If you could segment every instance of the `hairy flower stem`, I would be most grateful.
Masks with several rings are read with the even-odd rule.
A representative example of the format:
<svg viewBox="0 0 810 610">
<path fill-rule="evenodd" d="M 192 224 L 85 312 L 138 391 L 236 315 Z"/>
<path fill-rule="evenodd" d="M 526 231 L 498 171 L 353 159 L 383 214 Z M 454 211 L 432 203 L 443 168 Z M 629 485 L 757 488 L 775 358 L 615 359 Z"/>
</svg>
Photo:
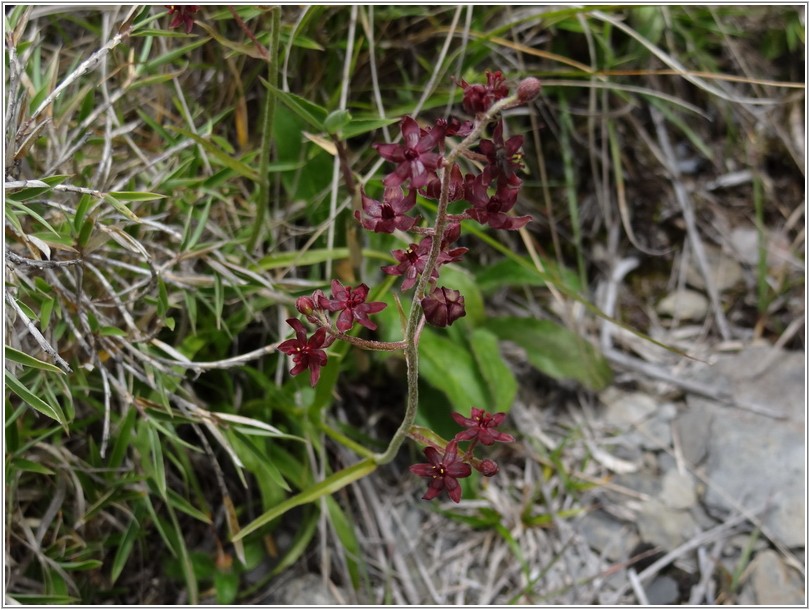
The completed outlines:
<svg viewBox="0 0 810 610">
<path fill-rule="evenodd" d="M 385 451 L 374 455 L 374 461 L 381 466 L 393 460 L 408 434 L 417 414 L 418 406 L 418 338 L 422 315 L 421 300 L 425 294 L 441 250 L 441 244 L 447 220 L 447 213 L 452 167 L 458 157 L 479 139 L 486 126 L 503 110 L 521 104 L 516 96 L 511 96 L 497 102 L 487 111 L 467 137 L 454 149 L 446 157 L 443 168 L 441 189 L 430 252 L 426 264 L 416 287 L 407 322 L 404 340 L 406 346 L 404 352 L 407 368 L 407 385 L 408 391 L 405 414 L 402 422 Z"/>
</svg>

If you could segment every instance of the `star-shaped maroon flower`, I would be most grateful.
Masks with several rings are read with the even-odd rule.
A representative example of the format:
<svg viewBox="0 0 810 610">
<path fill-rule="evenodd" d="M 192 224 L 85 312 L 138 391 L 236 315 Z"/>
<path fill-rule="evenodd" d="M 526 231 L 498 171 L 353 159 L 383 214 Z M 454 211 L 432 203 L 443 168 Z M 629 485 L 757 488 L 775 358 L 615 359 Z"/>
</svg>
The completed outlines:
<svg viewBox="0 0 810 610">
<path fill-rule="evenodd" d="M 524 226 L 532 220 L 532 216 L 515 217 L 507 214 L 515 205 L 519 189 L 507 184 L 499 186 L 494 194 L 489 196 L 486 184 L 487 177 L 483 173 L 473 180 L 467 181 L 466 186 L 466 199 L 475 206 L 465 212 L 469 218 L 473 219 L 483 225 L 488 225 L 495 229 L 515 230 Z"/>
<path fill-rule="evenodd" d="M 520 187 L 521 181 L 515 172 L 523 168 L 521 148 L 523 144 L 523 136 L 517 135 L 510 138 L 504 142 L 503 137 L 503 121 L 499 120 L 495 128 L 492 140 L 484 139 L 479 142 L 479 151 L 487 158 L 488 164 L 484 169 L 485 180 L 488 184 L 497 179 L 498 186 Z"/>
<path fill-rule="evenodd" d="M 452 440 L 447 446 L 443 455 L 433 447 L 429 446 L 423 449 L 428 462 L 410 466 L 410 471 L 419 476 L 431 479 L 427 490 L 422 499 L 430 500 L 440 495 L 445 489 L 452 501 L 458 503 L 461 498 L 461 487 L 457 479 L 470 476 L 472 470 L 469 464 L 458 461 L 457 442 Z"/>
<path fill-rule="evenodd" d="M 463 107 L 469 114 L 474 115 L 486 112 L 495 102 L 508 96 L 509 92 L 501 71 L 490 72 L 486 70 L 487 85 L 476 84 L 471 85 L 462 79 L 458 84 L 464 91 L 462 103 Z"/>
<path fill-rule="evenodd" d="M 391 233 L 396 229 L 407 231 L 411 229 L 417 220 L 406 215 L 414 206 L 416 202 L 416 189 L 410 189 L 408 196 L 403 195 L 402 187 L 396 186 L 385 188 L 382 202 L 369 198 L 361 188 L 361 194 L 364 216 L 357 210 L 354 215 L 365 229 L 382 233 Z"/>
<path fill-rule="evenodd" d="M 288 355 L 292 356 L 294 365 L 290 372 L 294 376 L 310 369 L 310 382 L 313 387 L 317 384 L 320 374 L 320 368 L 327 364 L 327 356 L 324 349 L 333 343 L 333 337 L 328 337 L 325 328 L 318 328 L 311 337 L 307 338 L 306 329 L 298 319 L 290 318 L 285 321 L 294 329 L 296 336 L 283 342 L 278 346 L 278 350 Z"/>
<path fill-rule="evenodd" d="M 369 290 L 368 286 L 362 283 L 356 288 L 344 286 L 337 280 L 332 280 L 332 299 L 320 298 L 320 306 L 331 312 L 341 312 L 336 323 L 337 328 L 342 332 L 348 332 L 356 321 L 370 330 L 374 330 L 378 327 L 368 318 L 368 314 L 379 312 L 388 305 L 382 302 L 365 303 Z"/>
<path fill-rule="evenodd" d="M 409 179 L 412 188 L 420 188 L 435 176 L 435 172 L 441 161 L 441 156 L 434 151 L 444 134 L 444 130 L 436 127 L 425 133 L 421 129 L 413 118 L 406 116 L 401 120 L 401 129 L 403 140 L 402 144 L 385 143 L 373 145 L 384 159 L 397 164 L 397 168 L 382 181 L 385 186 L 398 186 Z"/>
<path fill-rule="evenodd" d="M 495 428 L 501 424 L 506 417 L 506 413 L 502 412 L 494 414 L 491 414 L 482 409 L 472 407 L 471 412 L 471 417 L 467 418 L 456 412 L 451 413 L 452 418 L 461 426 L 468 428 L 458 433 L 453 440 L 458 441 L 468 441 L 476 439 L 483 445 L 491 445 L 495 442 L 511 442 L 515 440 L 511 435 L 495 430 Z"/>
<path fill-rule="evenodd" d="M 175 28 L 183 25 L 187 34 L 190 34 L 193 28 L 194 22 L 194 14 L 199 11 L 201 5 L 165 5 L 172 17 L 169 28 Z"/>
</svg>

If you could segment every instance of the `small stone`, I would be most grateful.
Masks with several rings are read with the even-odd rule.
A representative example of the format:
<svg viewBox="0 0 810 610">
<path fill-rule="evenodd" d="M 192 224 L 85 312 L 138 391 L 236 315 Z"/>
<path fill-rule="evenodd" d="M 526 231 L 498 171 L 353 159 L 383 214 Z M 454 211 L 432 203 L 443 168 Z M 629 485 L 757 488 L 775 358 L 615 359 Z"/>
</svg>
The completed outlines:
<svg viewBox="0 0 810 610">
<path fill-rule="evenodd" d="M 579 522 L 581 532 L 590 547 L 601 554 L 609 561 L 616 562 L 626 560 L 630 551 L 639 541 L 638 537 L 627 525 L 620 522 L 601 510 L 595 510 L 585 514 Z"/>
<path fill-rule="evenodd" d="M 646 596 L 651 605 L 673 605 L 678 603 L 679 599 L 679 590 L 677 582 L 669 576 L 664 576 L 660 575 L 655 577 L 645 589 Z"/>
<path fill-rule="evenodd" d="M 660 314 L 679 318 L 677 319 L 699 321 L 704 319 L 708 312 L 708 300 L 704 295 L 695 291 L 687 289 L 679 289 L 669 294 L 660 301 L 656 309 Z"/>
<path fill-rule="evenodd" d="M 600 399 L 606 406 L 604 414 L 605 419 L 608 423 L 621 429 L 626 429 L 639 424 L 656 411 L 657 405 L 654 399 L 648 395 L 636 392 L 628 393 L 617 390 L 613 388 L 609 388 L 600 394 Z"/>
<path fill-rule="evenodd" d="M 677 470 L 670 470 L 664 475 L 660 500 L 670 508 L 677 510 L 684 510 L 694 505 L 697 499 L 694 482 L 689 475 L 679 473 Z"/>
<path fill-rule="evenodd" d="M 805 597 L 800 577 L 786 565 L 775 551 L 768 549 L 756 554 L 751 566 L 751 585 L 758 604 L 770 606 L 779 605 L 805 605 Z"/>
<path fill-rule="evenodd" d="M 742 269 L 739 263 L 718 248 L 710 245 L 704 245 L 705 252 L 709 275 L 712 282 L 718 291 L 722 292 L 734 286 L 743 279 Z M 706 288 L 705 280 L 693 257 L 687 267 L 686 280 L 689 285 L 701 290 Z"/>
<path fill-rule="evenodd" d="M 642 504 L 638 517 L 637 523 L 642 540 L 668 551 L 676 548 L 692 538 L 698 530 L 698 525 L 688 511 L 675 510 L 665 505 L 659 499 L 652 499 Z"/>
<path fill-rule="evenodd" d="M 710 438 L 710 428 L 713 415 L 711 410 L 704 404 L 711 402 L 703 398 L 690 395 L 687 399 L 688 408 L 678 416 L 674 423 L 674 427 L 678 437 L 682 453 L 686 462 L 692 466 L 697 466 L 702 462 L 707 454 Z"/>
</svg>

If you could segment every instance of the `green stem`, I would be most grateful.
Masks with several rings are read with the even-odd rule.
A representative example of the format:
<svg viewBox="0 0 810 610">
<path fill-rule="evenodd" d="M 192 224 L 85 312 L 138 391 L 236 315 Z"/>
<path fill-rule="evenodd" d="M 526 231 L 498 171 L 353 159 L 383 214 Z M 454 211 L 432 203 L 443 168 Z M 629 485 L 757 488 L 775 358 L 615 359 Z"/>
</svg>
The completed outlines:
<svg viewBox="0 0 810 610">
<path fill-rule="evenodd" d="M 258 171 L 259 179 L 257 202 L 257 216 L 248 243 L 248 251 L 253 251 L 261 235 L 268 207 L 270 206 L 270 174 L 268 170 L 271 149 L 273 141 L 273 126 L 276 104 L 276 97 L 268 90 L 265 102 L 262 127 L 262 138 Z M 278 60 L 280 21 L 281 7 L 274 7 L 272 11 L 270 56 L 268 60 L 268 81 L 273 88 L 278 86 Z"/>
</svg>

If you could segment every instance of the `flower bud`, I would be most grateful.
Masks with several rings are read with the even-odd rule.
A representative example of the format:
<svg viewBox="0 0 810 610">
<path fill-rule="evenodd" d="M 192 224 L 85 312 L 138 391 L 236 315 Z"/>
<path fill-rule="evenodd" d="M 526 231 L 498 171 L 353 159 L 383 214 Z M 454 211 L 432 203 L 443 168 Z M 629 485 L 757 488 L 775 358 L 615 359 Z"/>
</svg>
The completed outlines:
<svg viewBox="0 0 810 610">
<path fill-rule="evenodd" d="M 541 85 L 539 79 L 532 77 L 527 77 L 520 82 L 517 89 L 517 98 L 522 103 L 527 103 L 536 98 L 539 94 Z"/>
<path fill-rule="evenodd" d="M 316 306 L 311 297 L 303 296 L 296 299 L 296 308 L 298 312 L 305 316 L 310 316 L 313 312 Z"/>
<path fill-rule="evenodd" d="M 487 477 L 491 477 L 498 473 L 499 469 L 498 465 L 493 460 L 485 459 L 480 462 L 476 468 L 481 474 Z"/>
<path fill-rule="evenodd" d="M 459 291 L 442 287 L 436 287 L 429 296 L 422 299 L 421 304 L 427 322 L 434 326 L 441 327 L 445 327 L 450 325 L 457 319 L 466 315 L 464 304 L 464 298 Z"/>
</svg>

